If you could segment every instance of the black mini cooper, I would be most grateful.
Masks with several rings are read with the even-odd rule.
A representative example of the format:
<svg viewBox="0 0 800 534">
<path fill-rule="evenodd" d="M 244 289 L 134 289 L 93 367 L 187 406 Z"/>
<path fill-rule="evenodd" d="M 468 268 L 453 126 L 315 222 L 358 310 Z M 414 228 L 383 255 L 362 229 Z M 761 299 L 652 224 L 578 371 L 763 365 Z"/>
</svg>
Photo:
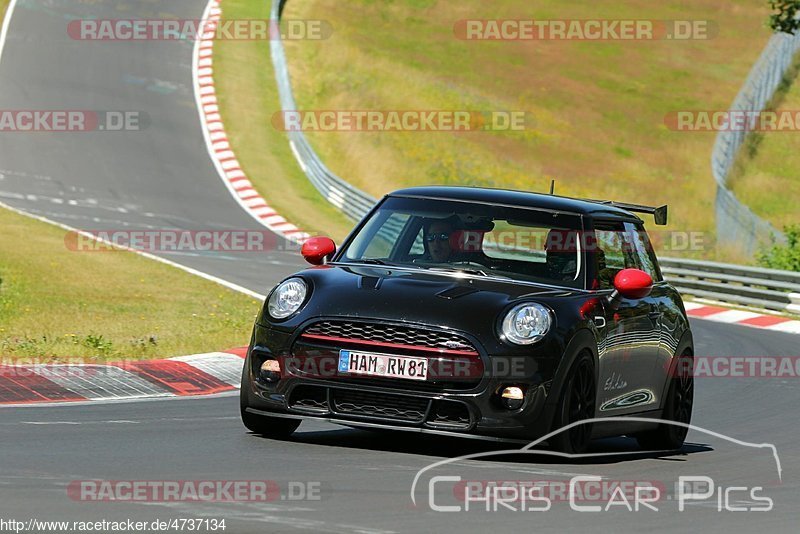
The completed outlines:
<svg viewBox="0 0 800 534">
<path fill-rule="evenodd" d="M 391 429 L 489 439 L 529 441 L 566 426 L 548 442 L 568 454 L 585 451 L 591 438 L 623 434 L 636 437 L 644 448 L 679 449 L 685 438 L 693 404 L 693 339 L 680 295 L 663 277 L 641 219 L 634 212 L 652 214 L 657 224 L 666 224 L 666 206 L 658 208 L 513 191 L 451 187 L 425 187 L 400 190 L 383 198 L 338 249 L 328 237 L 310 238 L 301 250 L 311 267 L 284 280 L 271 291 L 257 317 L 244 368 L 241 391 L 241 416 L 247 429 L 274 438 L 288 437 L 304 419 L 324 420 L 354 427 Z"/>
</svg>

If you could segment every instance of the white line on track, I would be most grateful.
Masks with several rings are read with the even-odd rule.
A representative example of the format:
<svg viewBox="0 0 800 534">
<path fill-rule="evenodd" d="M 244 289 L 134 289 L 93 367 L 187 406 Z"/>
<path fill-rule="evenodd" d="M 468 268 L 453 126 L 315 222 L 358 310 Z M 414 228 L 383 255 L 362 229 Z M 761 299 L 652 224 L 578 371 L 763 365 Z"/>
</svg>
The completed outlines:
<svg viewBox="0 0 800 534">
<path fill-rule="evenodd" d="M 239 396 L 239 390 L 232 390 L 219 393 L 206 395 L 165 396 L 153 397 L 133 397 L 113 399 L 100 399 L 81 401 L 61 401 L 13 404 L 4 404 L 0 405 L 0 409 L 7 408 L 51 408 L 66 407 L 68 408 L 92 405 L 93 406 L 108 404 L 121 404 L 133 402 L 154 402 L 167 400 L 172 402 L 177 401 L 191 401 Z"/>
<path fill-rule="evenodd" d="M 205 416 L 189 417 L 162 417 L 150 418 L 139 420 L 97 420 L 75 421 L 64 420 L 62 421 L 29 421 L 7 422 L 0 422 L 0 426 L 12 426 L 21 424 L 36 425 L 57 425 L 61 424 L 70 425 L 116 424 L 148 424 L 169 422 L 170 423 L 176 422 L 221 421 L 227 420 L 240 422 L 240 416 L 236 415 L 234 416 L 217 416 L 209 417 Z"/>
<path fill-rule="evenodd" d="M 140 421 L 122 420 L 110 420 L 106 421 L 32 421 L 22 421 L 21 424 L 36 425 L 72 425 L 111 424 L 140 424 Z"/>
<path fill-rule="evenodd" d="M 2 55 L 7 37 L 8 31 L 14 10 L 16 6 L 17 0 L 11 0 L 8 5 L 6 11 L 5 16 L 0 33 L 0 59 L 2 59 Z"/>
</svg>

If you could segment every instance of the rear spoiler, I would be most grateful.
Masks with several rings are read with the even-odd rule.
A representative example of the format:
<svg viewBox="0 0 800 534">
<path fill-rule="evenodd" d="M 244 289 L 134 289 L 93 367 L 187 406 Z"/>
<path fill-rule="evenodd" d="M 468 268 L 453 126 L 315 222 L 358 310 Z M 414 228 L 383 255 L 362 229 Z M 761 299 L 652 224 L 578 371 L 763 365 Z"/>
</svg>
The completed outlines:
<svg viewBox="0 0 800 534">
<path fill-rule="evenodd" d="M 667 218 L 668 206 L 664 205 L 659 207 L 655 207 L 611 201 L 601 200 L 584 199 L 587 201 L 600 204 L 613 206 L 621 209 L 633 212 L 649 214 L 653 214 L 656 225 L 667 225 Z"/>
</svg>

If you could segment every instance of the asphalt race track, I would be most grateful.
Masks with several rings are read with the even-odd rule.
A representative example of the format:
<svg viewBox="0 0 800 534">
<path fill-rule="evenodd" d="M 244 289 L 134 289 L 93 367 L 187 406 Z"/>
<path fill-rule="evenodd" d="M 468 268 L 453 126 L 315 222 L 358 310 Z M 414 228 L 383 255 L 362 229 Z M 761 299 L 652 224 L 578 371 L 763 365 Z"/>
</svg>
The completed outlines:
<svg viewBox="0 0 800 534">
<path fill-rule="evenodd" d="M 760 487 L 775 503 L 769 512 L 718 511 L 716 496 L 679 511 L 676 500 L 664 497 L 653 510 L 630 512 L 620 505 L 609 511 L 579 513 L 560 500 L 548 511 L 487 511 L 479 506 L 460 513 L 435 511 L 427 504 L 430 473 L 420 478 L 414 507 L 409 491 L 418 469 L 451 456 L 506 449 L 506 445 L 403 434 L 372 433 L 323 423 L 304 423 L 291 441 L 278 442 L 248 434 L 240 423 L 236 396 L 0 409 L 0 518 L 64 521 L 193 518 L 226 519 L 227 532 L 415 532 L 560 531 L 586 528 L 595 531 L 796 531 L 800 457 L 800 379 L 698 378 L 693 424 L 743 442 L 775 444 L 783 470 L 781 480 L 769 449 L 748 447 L 693 429 L 680 455 L 640 454 L 632 439 L 598 441 L 596 451 L 621 454 L 566 462 L 540 454 L 457 462 L 435 473 L 460 476 L 465 480 L 566 480 L 576 475 L 598 475 L 617 481 L 658 481 L 669 490 L 680 475 L 710 475 L 719 486 Z M 22 0 L 16 6 L 0 66 L 0 108 L 126 110 L 146 111 L 152 123 L 142 132 L 0 134 L 0 200 L 22 210 L 83 229 L 262 229 L 232 198 L 212 167 L 203 142 L 192 87 L 190 42 L 111 43 L 71 41 L 66 32 L 66 21 L 77 18 L 150 18 L 159 17 L 200 18 L 203 0 L 135 1 Z M 73 500 L 66 491 L 72 480 L 272 480 L 287 498 L 289 486 L 315 488 L 312 499 L 276 498 L 273 502 L 154 503 L 85 502 Z M 245 255 L 165 255 L 171 260 L 262 293 L 301 264 L 295 252 L 279 251 Z M 693 320 L 698 356 L 787 356 L 797 354 L 799 336 Z M 736 491 L 725 504 L 747 508 L 757 503 L 749 495 Z M 434 501 L 451 504 L 453 485 L 437 484 Z"/>
</svg>

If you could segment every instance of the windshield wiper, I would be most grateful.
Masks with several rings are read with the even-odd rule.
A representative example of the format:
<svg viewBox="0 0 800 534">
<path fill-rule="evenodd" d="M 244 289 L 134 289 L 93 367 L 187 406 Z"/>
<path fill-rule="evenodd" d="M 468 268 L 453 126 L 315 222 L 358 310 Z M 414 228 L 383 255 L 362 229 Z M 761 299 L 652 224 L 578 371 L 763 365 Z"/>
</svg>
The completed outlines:
<svg viewBox="0 0 800 534">
<path fill-rule="evenodd" d="M 451 267 L 442 267 L 428 266 L 416 264 L 399 264 L 388 262 L 384 260 L 376 258 L 363 258 L 365 259 L 354 260 L 350 260 L 351 263 L 360 264 L 410 268 L 443 272 L 458 272 L 471 275 L 486 277 L 497 277 L 506 278 L 499 275 L 490 274 L 483 270 L 474 268 L 461 268 L 457 266 Z"/>
<path fill-rule="evenodd" d="M 392 266 L 394 265 L 383 260 L 375 258 L 364 258 L 366 259 L 352 260 L 350 261 L 353 263 L 373 265 Z"/>
<path fill-rule="evenodd" d="M 426 269 L 431 270 L 443 272 L 460 272 L 466 274 L 488 277 L 493 276 L 484 271 L 479 269 L 469 268 L 463 268 L 453 267 L 449 268 L 443 267 L 426 267 Z"/>
<path fill-rule="evenodd" d="M 374 265 L 390 267 L 412 269 L 426 269 L 426 267 L 409 263 L 401 263 L 391 262 L 376 258 L 366 258 L 360 259 L 345 260 L 344 263 L 359 265 Z"/>
<path fill-rule="evenodd" d="M 487 277 L 491 276 L 483 270 L 477 269 L 465 268 L 467 269 L 456 269 L 457 271 L 462 272 L 469 274 Z"/>
</svg>

